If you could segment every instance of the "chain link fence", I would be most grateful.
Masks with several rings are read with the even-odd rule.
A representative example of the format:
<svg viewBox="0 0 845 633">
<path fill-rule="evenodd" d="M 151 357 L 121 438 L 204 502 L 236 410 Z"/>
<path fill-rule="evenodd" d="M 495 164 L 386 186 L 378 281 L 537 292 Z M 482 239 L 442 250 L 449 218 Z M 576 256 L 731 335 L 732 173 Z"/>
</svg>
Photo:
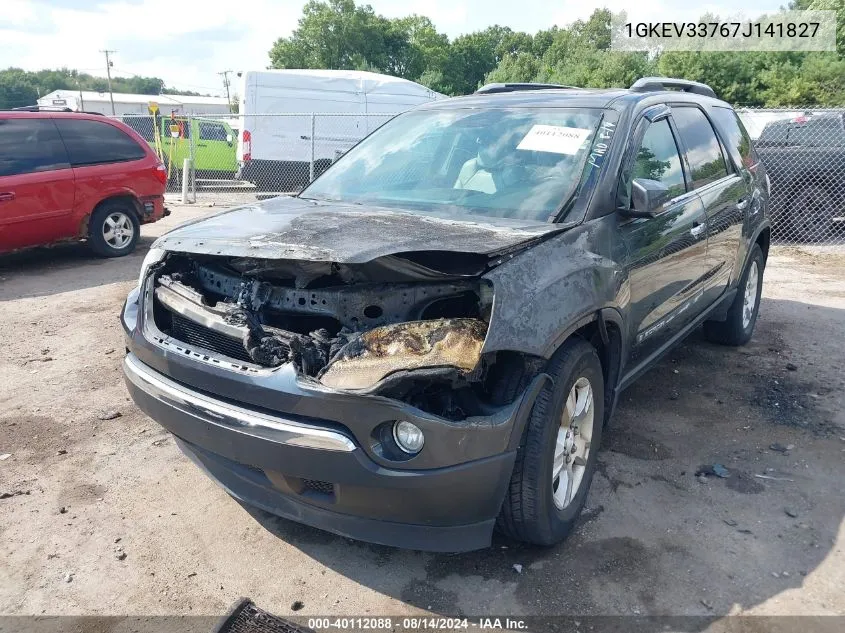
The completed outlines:
<svg viewBox="0 0 845 633">
<path fill-rule="evenodd" d="M 284 113 L 286 114 L 181 116 L 126 115 L 118 118 L 137 131 L 157 152 L 168 167 L 168 193 L 185 193 L 188 201 L 223 205 L 243 203 L 281 194 L 298 192 L 365 136 L 392 118 L 395 114 L 356 114 Z"/>
<path fill-rule="evenodd" d="M 305 114 L 174 116 L 126 115 L 120 118 L 141 134 L 159 154 L 169 169 L 168 192 L 184 194 L 188 201 L 219 205 L 241 204 L 281 194 L 298 192 L 365 136 L 392 118 L 394 114 Z M 845 244 L 845 109 L 773 109 L 737 108 L 738 113 L 755 145 L 770 178 L 774 237 L 778 242 Z"/>
<path fill-rule="evenodd" d="M 760 158 L 765 167 L 771 183 L 771 208 L 774 239 L 780 242 L 803 243 L 845 244 L 845 109 L 765 109 L 737 108 L 738 113 L 753 141 Z"/>
</svg>

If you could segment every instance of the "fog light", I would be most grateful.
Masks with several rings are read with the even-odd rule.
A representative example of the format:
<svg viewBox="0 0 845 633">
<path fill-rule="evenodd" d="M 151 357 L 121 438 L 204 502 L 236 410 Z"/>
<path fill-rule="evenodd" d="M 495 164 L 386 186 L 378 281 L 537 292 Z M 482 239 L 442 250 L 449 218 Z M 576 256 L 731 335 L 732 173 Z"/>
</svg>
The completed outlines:
<svg viewBox="0 0 845 633">
<path fill-rule="evenodd" d="M 407 453 L 412 454 L 418 453 L 422 448 L 424 444 L 424 436 L 422 430 L 412 423 L 407 421 L 396 421 L 393 426 L 393 438 L 400 449 Z"/>
</svg>

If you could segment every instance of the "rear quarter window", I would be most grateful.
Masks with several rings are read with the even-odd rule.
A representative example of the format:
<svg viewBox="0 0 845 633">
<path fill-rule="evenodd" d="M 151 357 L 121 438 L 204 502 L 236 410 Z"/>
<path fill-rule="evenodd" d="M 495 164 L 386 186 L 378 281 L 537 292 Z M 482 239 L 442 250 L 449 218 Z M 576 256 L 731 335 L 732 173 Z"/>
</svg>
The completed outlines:
<svg viewBox="0 0 845 633">
<path fill-rule="evenodd" d="M 145 157 L 146 153 L 137 141 L 115 126 L 104 122 L 81 119 L 56 119 L 55 122 L 65 143 L 70 161 L 72 166 L 82 166 L 139 160 Z"/>
<path fill-rule="evenodd" d="M 0 119 L 0 177 L 70 168 L 67 152 L 55 126 L 51 119 L 24 118 Z"/>
<path fill-rule="evenodd" d="M 711 114 L 733 159 L 737 164 L 747 168 L 755 164 L 757 160 L 750 137 L 744 126 L 734 110 L 722 107 L 712 107 Z"/>
</svg>

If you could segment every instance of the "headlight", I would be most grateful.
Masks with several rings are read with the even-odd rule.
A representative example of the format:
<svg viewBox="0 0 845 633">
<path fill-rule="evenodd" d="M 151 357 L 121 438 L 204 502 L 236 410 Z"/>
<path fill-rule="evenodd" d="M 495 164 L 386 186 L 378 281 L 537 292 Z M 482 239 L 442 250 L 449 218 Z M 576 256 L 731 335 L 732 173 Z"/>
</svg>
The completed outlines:
<svg viewBox="0 0 845 633">
<path fill-rule="evenodd" d="M 483 321 L 470 318 L 446 318 L 433 320 L 409 322 L 378 327 L 363 333 L 349 342 L 326 368 L 318 379 L 326 386 L 338 389 L 369 389 L 393 372 L 430 367 L 454 367 L 466 373 L 472 371 L 478 363 L 483 345 L 487 327 Z"/>
<path fill-rule="evenodd" d="M 149 271 L 150 267 L 164 259 L 166 253 L 165 249 L 151 248 L 147 253 L 142 263 L 139 276 L 138 284 L 139 288 L 143 283 Z"/>
</svg>

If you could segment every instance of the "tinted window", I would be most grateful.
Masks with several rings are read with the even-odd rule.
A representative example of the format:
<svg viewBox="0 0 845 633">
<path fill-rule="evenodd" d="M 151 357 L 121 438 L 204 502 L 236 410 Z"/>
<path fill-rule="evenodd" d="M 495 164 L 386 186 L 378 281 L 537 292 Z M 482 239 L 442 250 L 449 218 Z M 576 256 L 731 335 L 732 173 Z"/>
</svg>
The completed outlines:
<svg viewBox="0 0 845 633">
<path fill-rule="evenodd" d="M 811 117 L 805 123 L 790 126 L 788 137 L 788 145 L 795 145 L 805 147 L 832 147 L 844 145 L 845 139 L 840 117 L 825 116 L 827 117 Z"/>
<path fill-rule="evenodd" d="M 723 135 L 729 151 L 737 163 L 746 167 L 751 166 L 757 162 L 749 135 L 736 113 L 731 109 L 719 107 L 714 107 L 711 112 L 716 123 Z"/>
<path fill-rule="evenodd" d="M 698 188 L 726 176 L 727 171 L 720 145 L 712 126 L 702 111 L 693 107 L 673 108 L 673 117 L 678 128 L 681 139 L 686 148 L 694 188 Z"/>
<path fill-rule="evenodd" d="M 137 142 L 115 126 L 104 122 L 80 119 L 57 119 L 56 123 L 65 142 L 72 166 L 79 166 L 135 160 L 142 159 L 145 155 L 144 151 Z"/>
<path fill-rule="evenodd" d="M 0 177 L 19 174 L 39 172 L 69 168 L 68 158 L 64 146 L 53 122 L 49 119 L 0 119 Z"/>
<path fill-rule="evenodd" d="M 673 198 L 685 192 L 684 177 L 679 152 L 673 135 L 667 120 L 664 119 L 650 124 L 645 133 L 637 153 L 631 176 L 626 185 L 626 198 L 622 205 L 628 206 L 631 189 L 630 183 L 632 179 L 641 178 L 659 181 L 667 186 Z"/>
<path fill-rule="evenodd" d="M 787 123 L 782 121 L 777 121 L 766 124 L 757 142 L 757 147 L 784 146 L 787 144 L 787 136 L 789 127 Z"/>
<path fill-rule="evenodd" d="M 227 132 L 225 126 L 221 124 L 201 122 L 199 124 L 200 139 L 204 140 L 223 141 L 227 141 Z"/>
</svg>

